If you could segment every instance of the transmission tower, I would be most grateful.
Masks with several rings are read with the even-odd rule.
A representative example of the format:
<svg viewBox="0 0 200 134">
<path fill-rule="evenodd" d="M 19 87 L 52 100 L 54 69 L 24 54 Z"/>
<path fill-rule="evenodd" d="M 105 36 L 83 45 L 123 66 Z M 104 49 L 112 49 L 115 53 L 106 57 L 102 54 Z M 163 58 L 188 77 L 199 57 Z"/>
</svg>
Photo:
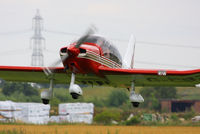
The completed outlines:
<svg viewBox="0 0 200 134">
<path fill-rule="evenodd" d="M 33 51 L 32 50 L 32 54 L 31 65 L 34 66 L 42 66 L 44 65 L 43 56 L 43 51 L 45 44 L 45 39 L 42 35 L 41 32 L 42 34 L 43 28 L 43 19 L 40 15 L 39 10 L 37 10 L 36 14 L 32 21 L 32 28 L 34 32 L 34 34 L 30 41 L 31 44 L 29 44 L 33 47 L 31 47 Z"/>
</svg>

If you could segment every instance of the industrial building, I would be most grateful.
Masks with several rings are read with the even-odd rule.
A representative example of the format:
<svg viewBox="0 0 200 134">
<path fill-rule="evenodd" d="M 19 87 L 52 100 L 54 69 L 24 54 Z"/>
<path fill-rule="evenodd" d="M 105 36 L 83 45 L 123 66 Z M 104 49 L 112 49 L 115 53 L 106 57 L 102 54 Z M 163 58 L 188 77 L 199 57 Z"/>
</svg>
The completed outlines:
<svg viewBox="0 0 200 134">
<path fill-rule="evenodd" d="M 174 99 L 172 100 L 161 100 L 160 102 L 161 106 L 161 110 L 165 112 L 185 112 L 185 111 L 193 109 L 196 112 L 200 113 L 200 100 L 180 100 Z"/>
</svg>

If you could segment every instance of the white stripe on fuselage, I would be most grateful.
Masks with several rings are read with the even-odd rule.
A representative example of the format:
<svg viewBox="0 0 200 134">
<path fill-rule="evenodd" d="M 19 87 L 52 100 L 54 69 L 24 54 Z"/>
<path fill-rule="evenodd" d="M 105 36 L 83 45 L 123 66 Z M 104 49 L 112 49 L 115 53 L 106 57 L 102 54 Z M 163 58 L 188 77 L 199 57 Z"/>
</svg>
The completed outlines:
<svg viewBox="0 0 200 134">
<path fill-rule="evenodd" d="M 103 56 L 99 56 L 101 55 L 94 53 L 96 52 L 88 51 L 88 49 L 86 53 L 81 53 L 77 56 L 80 58 L 83 58 L 92 60 L 108 67 L 113 68 L 121 68 L 121 65 L 120 65 L 114 61 L 111 60 Z"/>
</svg>

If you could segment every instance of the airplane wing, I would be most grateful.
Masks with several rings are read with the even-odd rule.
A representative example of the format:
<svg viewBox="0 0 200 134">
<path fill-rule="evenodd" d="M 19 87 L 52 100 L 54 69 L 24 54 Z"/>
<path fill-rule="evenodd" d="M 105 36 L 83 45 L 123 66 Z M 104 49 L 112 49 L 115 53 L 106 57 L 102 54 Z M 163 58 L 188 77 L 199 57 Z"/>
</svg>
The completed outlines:
<svg viewBox="0 0 200 134">
<path fill-rule="evenodd" d="M 34 67 L 16 66 L 0 66 L 0 78 L 5 79 L 3 80 L 13 81 L 30 82 L 48 83 L 49 83 L 49 80 L 43 71 L 43 68 L 41 67 Z M 64 67 L 54 67 L 56 68 L 51 68 L 55 70 L 55 82 L 58 83 L 66 83 L 67 79 L 69 79 L 64 71 Z"/>
<path fill-rule="evenodd" d="M 1 78 L 8 81 L 28 82 L 45 83 L 49 83 L 49 80 L 43 71 L 43 67 L 34 67 L 16 66 L 0 66 L 0 78 Z M 52 67 L 50 68 L 54 70 L 54 83 L 59 84 L 69 84 L 71 80 L 71 72 L 69 71 L 64 71 L 64 67 Z M 87 74 L 77 74 L 76 77 L 76 83 L 79 84 L 83 84 L 98 85 L 102 83 L 105 83 L 105 79 L 95 76 L 97 75 Z"/>
<path fill-rule="evenodd" d="M 104 74 L 107 79 L 109 80 L 112 85 L 116 86 L 125 87 L 130 86 L 132 80 L 133 81 L 135 82 L 135 86 L 172 86 L 189 87 L 193 87 L 197 84 L 200 84 L 200 69 L 183 71 L 169 70 L 154 70 L 134 69 L 128 69 L 110 68 L 101 67 L 100 66 L 99 71 Z"/>
</svg>

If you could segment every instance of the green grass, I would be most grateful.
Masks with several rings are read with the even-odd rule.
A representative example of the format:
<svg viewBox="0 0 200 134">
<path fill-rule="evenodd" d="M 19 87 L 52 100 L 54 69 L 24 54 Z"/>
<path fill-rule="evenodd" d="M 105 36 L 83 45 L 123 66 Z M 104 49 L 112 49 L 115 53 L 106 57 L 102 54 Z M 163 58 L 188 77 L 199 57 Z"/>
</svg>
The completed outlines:
<svg viewBox="0 0 200 134">
<path fill-rule="evenodd" d="M 11 129 L 13 130 L 4 130 L 0 131 L 0 134 L 25 134 L 26 133 L 25 130 L 19 129 L 21 130 L 15 129 Z"/>
<path fill-rule="evenodd" d="M 85 100 L 90 100 L 90 99 L 95 97 L 99 98 L 106 99 L 110 93 L 114 90 L 118 89 L 125 90 L 128 95 L 129 95 L 129 93 L 127 89 L 123 88 L 117 88 L 106 86 L 108 87 L 101 86 L 97 86 L 91 87 L 93 86 L 87 86 L 89 87 L 84 87 L 83 90 L 83 96 Z M 191 100 L 199 100 L 200 98 L 199 99 L 200 93 L 200 88 L 192 87 L 177 87 L 177 90 L 178 98 L 184 100 L 182 99 Z M 140 89 L 144 87 L 136 87 L 136 92 L 139 92 Z M 68 94 L 68 92 L 66 88 L 65 90 L 66 92 L 64 93 Z M 54 91 L 56 92 L 56 88 Z"/>
<path fill-rule="evenodd" d="M 101 97 L 103 99 L 107 98 L 110 93 L 114 90 L 116 89 L 112 87 L 101 87 L 95 86 L 93 87 L 87 87 L 83 88 L 83 92 L 84 96 L 85 99 L 93 97 Z"/>
</svg>

